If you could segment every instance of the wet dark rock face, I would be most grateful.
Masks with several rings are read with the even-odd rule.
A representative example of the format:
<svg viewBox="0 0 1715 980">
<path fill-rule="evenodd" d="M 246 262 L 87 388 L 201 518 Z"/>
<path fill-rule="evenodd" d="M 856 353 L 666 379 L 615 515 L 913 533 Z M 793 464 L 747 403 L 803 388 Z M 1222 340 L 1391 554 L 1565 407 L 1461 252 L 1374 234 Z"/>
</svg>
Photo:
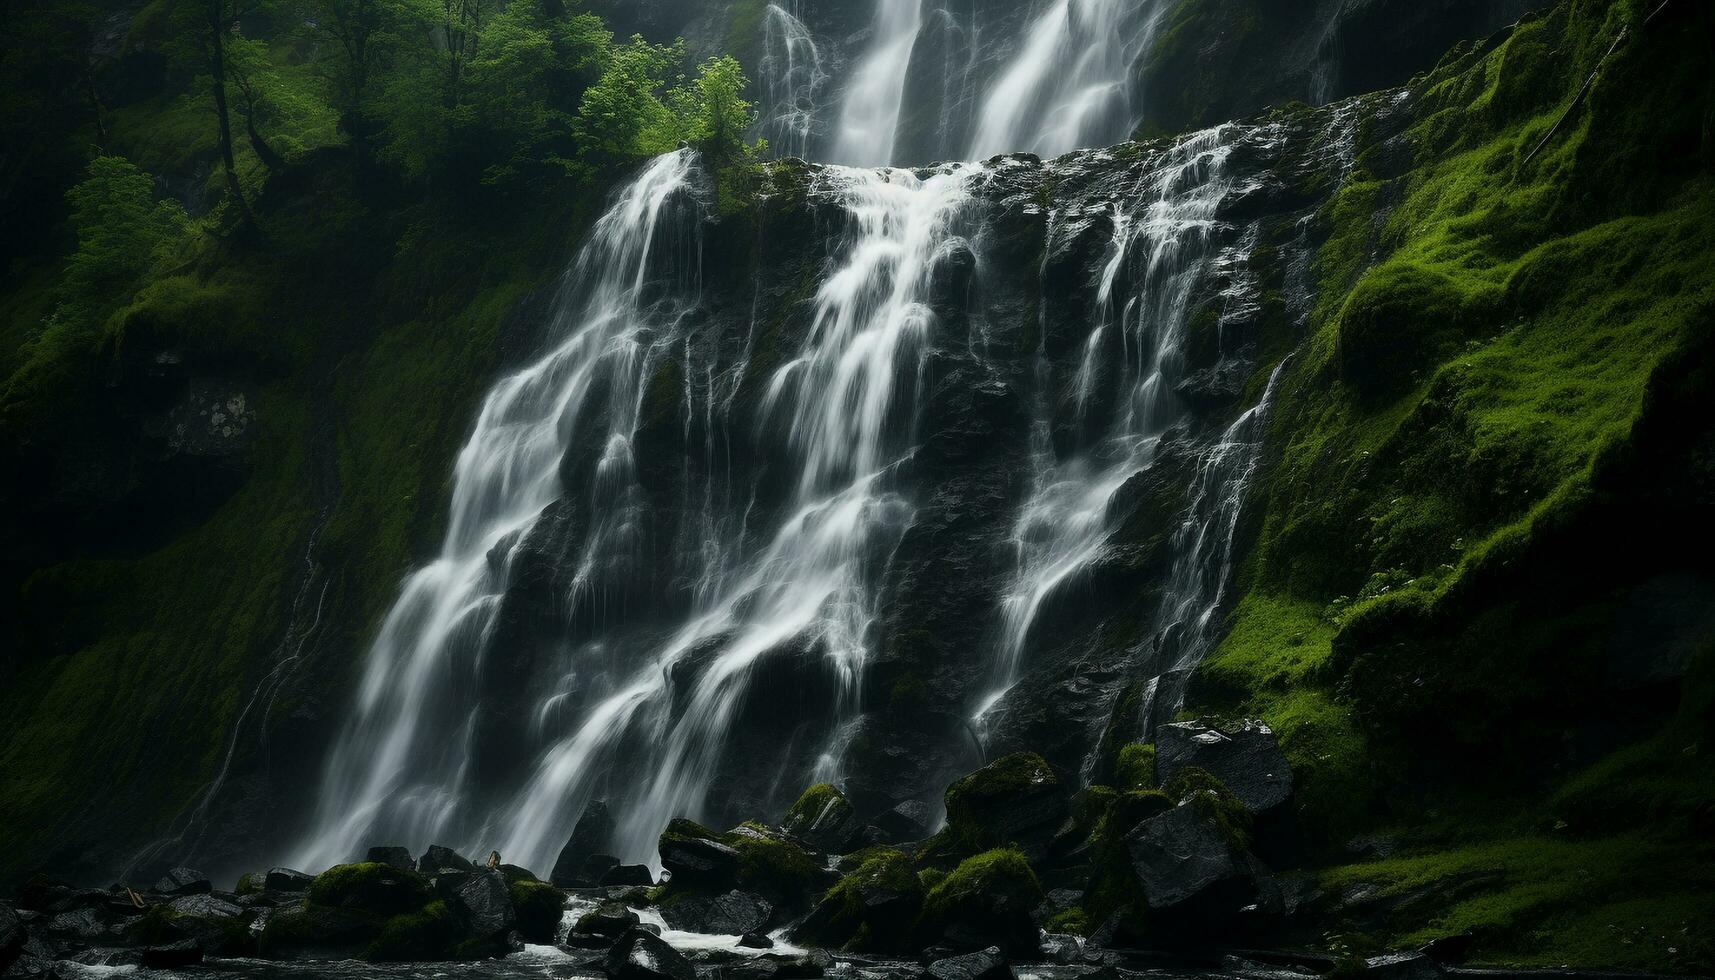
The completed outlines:
<svg viewBox="0 0 1715 980">
<path fill-rule="evenodd" d="M 893 479 L 910 516 L 893 550 L 872 557 L 882 596 L 859 685 L 862 713 L 841 717 L 850 698 L 818 636 L 793 637 L 757 658 L 733 712 L 700 820 L 723 827 L 762 815 L 778 820 L 833 745 L 856 834 L 902 806 L 924 812 L 894 820 L 893 840 L 922 833 L 952 779 L 1008 752 L 1029 748 L 1075 785 L 1125 689 L 1149 662 L 1164 582 L 1203 448 L 1253 399 L 1261 349 L 1289 350 L 1305 309 L 1303 271 L 1317 239 L 1313 215 L 1338 161 L 1342 115 L 1330 108 L 1229 128 L 1216 142 L 1226 159 L 1200 248 L 1212 256 L 1188 291 L 1187 338 L 1178 356 L 1180 422 L 1109 504 L 1112 531 L 1082 573 L 1050 594 L 1023 645 L 1019 679 L 975 730 L 967 720 L 993 685 L 1000 598 L 1017 566 L 1016 519 L 1028 493 L 1033 426 L 1046 425 L 1053 452 L 1065 459 L 1089 451 L 1120 407 L 1113 378 L 1080 410 L 1071 394 L 1094 326 L 1104 318 L 1095 296 L 1113 252 L 1114 214 L 1137 207 L 1139 189 L 1179 151 L 1168 140 L 1044 161 L 1021 155 L 967 171 L 970 198 L 930 273 L 927 350 L 897 383 L 917 392 L 900 421 L 917 447 Z M 750 527 L 741 547 L 753 550 L 782 522 L 796 475 L 782 423 L 761 413 L 769 378 L 800 346 L 813 323 L 815 288 L 850 236 L 837 170 L 787 163 L 770 171 L 750 211 L 701 224 L 699 297 L 685 341 L 660 359 L 642 396 L 634 525 L 646 529 L 634 564 L 614 575 L 599 607 L 565 600 L 592 514 L 581 491 L 551 505 L 512 555 L 509 582 L 479 680 L 486 709 L 474 734 L 474 792 L 491 808 L 504 806 L 540 743 L 533 678 L 556 675 L 571 648 L 599 637 L 605 650 L 657 649 L 693 603 L 696 584 L 673 570 L 694 567 L 712 515 Z M 598 884 L 611 866 L 585 864 L 612 851 L 614 828 L 593 825 L 569 844 L 554 880 Z M 668 867 L 695 876 L 731 873 L 721 843 L 687 839 L 662 852 Z M 604 447 L 574 441 L 561 466 L 566 487 L 590 487 Z M 675 705 L 697 692 L 710 658 L 693 649 L 670 672 Z M 582 716 L 602 684 L 572 688 L 556 711 L 568 722 Z M 605 793 L 617 813 L 637 790 L 619 761 Z M 1186 171 L 1187 183 L 1206 178 L 1214 156 Z M 583 666 L 597 678 L 610 668 L 593 659 Z"/>
</svg>

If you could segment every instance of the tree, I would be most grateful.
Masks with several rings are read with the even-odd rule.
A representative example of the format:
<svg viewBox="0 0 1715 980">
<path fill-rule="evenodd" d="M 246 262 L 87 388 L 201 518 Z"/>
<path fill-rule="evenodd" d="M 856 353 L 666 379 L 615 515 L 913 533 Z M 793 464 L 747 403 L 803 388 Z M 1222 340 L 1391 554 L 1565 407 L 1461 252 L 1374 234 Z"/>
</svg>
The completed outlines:
<svg viewBox="0 0 1715 980">
<path fill-rule="evenodd" d="M 690 139 L 699 145 L 711 162 L 718 166 L 742 160 L 752 155 L 756 148 L 745 143 L 745 135 L 755 124 L 756 116 L 743 94 L 749 83 L 739 62 L 729 55 L 707 61 L 702 65 L 696 85 L 700 106 Z"/>
<path fill-rule="evenodd" d="M 207 73 L 206 77 L 217 121 L 217 142 L 229 195 L 243 220 L 248 222 L 251 217 L 239 181 L 234 157 L 227 88 L 228 72 L 228 40 L 239 25 L 244 0 L 180 0 L 179 14 Z"/>
<path fill-rule="evenodd" d="M 338 76 L 342 125 L 356 136 L 367 131 L 361 120 L 365 100 L 369 92 L 371 78 L 378 65 L 383 45 L 383 32 L 389 21 L 388 8 L 382 0 L 307 0 L 306 10 L 317 32 L 334 41 L 340 52 Z"/>
<path fill-rule="evenodd" d="M 265 49 L 260 42 L 243 38 L 232 38 L 227 41 L 229 72 L 238 91 L 238 109 L 243 117 L 250 146 L 257 157 L 271 173 L 283 169 L 285 160 L 263 137 L 256 126 L 260 115 L 274 115 L 274 107 L 264 87 L 270 71 Z"/>
<path fill-rule="evenodd" d="M 91 325 L 106 310 L 123 303 L 132 295 L 143 275 L 159 261 L 169 246 L 180 239 L 186 227 L 185 213 L 175 201 L 155 202 L 152 178 L 123 157 L 102 156 L 90 161 L 83 180 L 66 193 L 71 222 L 79 244 L 69 259 L 59 285 L 58 319 L 70 317 Z"/>
<path fill-rule="evenodd" d="M 661 92 L 670 69 L 683 62 L 683 43 L 656 46 L 635 35 L 629 43 L 614 47 L 599 80 L 585 92 L 578 108 L 578 132 L 588 151 L 611 162 L 658 154 L 675 148 L 682 135 L 681 117 L 662 100 Z"/>
<path fill-rule="evenodd" d="M 442 37 L 446 47 L 446 77 L 444 93 L 444 105 L 450 109 L 459 105 L 464 74 L 468 64 L 477 55 L 481 30 L 486 9 L 486 0 L 442 0 L 443 13 L 442 26 Z"/>
</svg>

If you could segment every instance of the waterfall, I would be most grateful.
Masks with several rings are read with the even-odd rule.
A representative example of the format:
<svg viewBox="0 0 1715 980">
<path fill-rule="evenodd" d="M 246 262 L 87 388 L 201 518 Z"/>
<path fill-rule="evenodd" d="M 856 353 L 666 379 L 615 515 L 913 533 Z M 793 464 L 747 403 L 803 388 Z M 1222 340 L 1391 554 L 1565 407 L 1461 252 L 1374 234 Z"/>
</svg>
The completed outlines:
<svg viewBox="0 0 1715 980">
<path fill-rule="evenodd" d="M 1104 551 L 1114 527 L 1109 505 L 1116 491 L 1150 463 L 1166 432 L 1184 419 L 1184 411 L 1172 389 L 1180 379 L 1184 336 L 1196 287 L 1212 265 L 1229 257 L 1216 234 L 1215 210 L 1234 185 L 1223 169 L 1239 130 L 1225 126 L 1185 137 L 1148 170 L 1133 194 L 1134 206 L 1116 205 L 1113 232 L 1094 301 L 1094 319 L 1073 384 L 1076 420 L 1081 429 L 1096 421 L 1087 417 L 1097 360 L 1113 350 L 1120 354 L 1116 383 L 1123 394 L 1097 438 L 1062 460 L 1049 440 L 1053 399 L 1040 396 L 1033 426 L 1031 494 L 1018 515 L 1013 535 L 1018 567 L 1004 596 L 993 687 L 977 706 L 979 722 L 1015 681 L 1029 636 L 1047 599 L 1070 582 Z M 1037 379 L 1047 378 L 1046 366 L 1038 366 Z"/>
<path fill-rule="evenodd" d="M 1271 198 L 1249 172 L 1281 147 L 1285 123 L 1219 126 L 1158 147 L 908 170 L 889 169 L 909 62 L 924 15 L 919 0 L 878 0 L 867 51 L 838 99 L 839 125 L 825 134 L 817 120 L 829 63 L 794 6 L 767 7 L 766 131 L 782 153 L 811 153 L 831 139 L 833 157 L 879 167 L 778 165 L 795 234 L 814 236 L 790 277 L 757 270 L 745 307 L 704 294 L 704 227 L 716 227 L 710 182 L 690 149 L 652 160 L 598 221 L 555 294 L 540 357 L 492 385 L 456 463 L 445 539 L 436 558 L 406 578 L 370 649 L 351 715 L 328 760 L 314 824 L 293 862 L 319 869 L 377 844 L 448 843 L 546 871 L 589 801 L 604 798 L 617 817 L 616 857 L 654 864 L 658 833 L 673 816 L 718 817 L 731 792 L 715 782 L 735 772 L 840 781 L 854 733 L 875 716 L 862 701 L 883 638 L 928 631 L 889 619 L 901 602 L 898 571 L 950 537 L 913 538 L 914 529 L 984 538 L 955 600 L 970 670 L 949 688 L 980 734 L 999 725 L 1062 605 L 1115 548 L 1127 486 L 1167 461 L 1187 461 L 1182 509 L 1164 533 L 1162 592 L 1123 654 L 1157 714 L 1177 707 L 1185 677 L 1218 639 L 1241 509 L 1256 468 L 1279 369 L 1248 409 L 1237 389 L 1195 405 L 1191 365 L 1240 377 L 1255 369 L 1255 336 L 1227 348 L 1228 327 L 1256 314 L 1260 289 L 1246 270 L 1266 223 L 1230 217 L 1229 204 Z M 972 149 L 1060 151 L 1121 135 L 1131 126 L 1124 78 L 1160 13 L 1153 0 L 1053 0 L 991 77 L 963 65 L 955 87 L 987 85 Z M 952 437 L 1006 432 L 1003 478 L 979 488 L 968 525 L 951 521 L 938 478 L 971 463 L 919 431 L 934 397 L 982 391 Z M 758 745 L 753 730 L 760 682 L 812 676 L 790 745 Z M 1301 317 L 1309 302 L 1309 221 L 1301 216 L 1282 292 Z M 1353 111 L 1339 107 L 1314 166 L 1350 167 Z M 1049 344 L 1050 281 L 1077 309 L 1074 336 Z M 1039 263 L 1036 302 L 997 279 Z M 1050 266 L 1060 251 L 1078 256 L 1070 286 Z M 518 631 L 524 614 L 541 615 L 545 637 Z M 1201 312 L 1214 312 L 1214 335 L 1192 333 Z M 1275 214 L 1267 244 L 1282 248 Z"/>
<path fill-rule="evenodd" d="M 820 100 L 829 79 L 820 50 L 812 34 L 796 14 L 777 3 L 770 3 L 764 10 L 764 41 L 760 72 L 765 99 L 758 130 L 769 143 L 773 156 L 809 158 L 817 135 Z"/>
<path fill-rule="evenodd" d="M 353 717 L 330 758 L 312 832 L 295 859 L 298 866 L 318 868 L 352 858 L 365 845 L 384 838 L 424 846 L 453 828 L 469 761 L 468 738 L 479 705 L 472 700 L 469 678 L 480 671 L 484 644 L 504 590 L 509 556 L 544 508 L 563 492 L 558 472 L 572 431 L 607 410 L 608 452 L 602 463 L 606 503 L 623 496 L 645 356 L 652 332 L 672 314 L 652 288 L 663 237 L 683 225 L 677 219 L 696 172 L 694 154 L 684 150 L 656 159 L 601 219 L 566 279 L 555 325 L 561 338 L 543 358 L 496 384 L 483 403 L 474 429 L 457 460 L 448 530 L 438 558 L 407 578 L 369 653 Z M 589 553 L 627 546 L 624 507 L 615 508 L 589 538 Z"/>
<path fill-rule="evenodd" d="M 1150 0 L 1056 0 L 1031 25 L 1016 56 L 996 73 L 983 102 L 967 157 L 981 159 L 1003 153 L 1026 151 L 1050 158 L 1078 148 L 1115 143 L 1127 138 L 1136 119 L 1130 102 L 1130 68 L 1153 39 L 1155 27 L 1166 5 Z"/>
<path fill-rule="evenodd" d="M 853 74 L 842 103 L 830 157 L 831 161 L 852 166 L 877 167 L 893 164 L 893 154 L 909 63 L 922 20 L 921 0 L 878 0 L 870 47 Z"/>
<path fill-rule="evenodd" d="M 652 747 L 640 797 L 625 804 L 617 848 L 623 858 L 653 862 L 657 833 L 673 816 L 699 813 L 736 708 L 757 660 L 789 643 L 810 640 L 839 674 L 841 693 L 838 714 L 855 711 L 857 683 L 867 658 L 882 571 L 873 559 L 888 554 L 910 522 L 913 504 L 897 487 L 896 471 L 911 449 L 907 427 L 931 317 L 921 300 L 930 283 L 936 258 L 963 213 L 975 168 L 957 166 L 922 179 L 903 172 L 830 169 L 820 190 L 838 202 L 851 222 L 833 267 L 816 294 L 813 323 L 798 353 L 772 373 L 763 403 L 764 419 L 782 425 L 797 478 L 785 521 L 762 551 L 708 590 L 710 597 L 630 685 L 604 702 L 572 736 L 553 748 L 520 798 L 504 851 L 526 861 L 549 862 L 569 829 L 567 815 L 581 810 L 602 757 L 622 737 L 642 738 Z M 693 650 L 710 659 L 683 709 L 675 711 L 666 679 Z"/>
<path fill-rule="evenodd" d="M 1147 730 L 1179 708 L 1188 677 L 1218 640 L 1219 618 L 1232 572 L 1234 538 L 1244 501 L 1262 457 L 1264 430 L 1286 360 L 1274 368 L 1261 399 L 1231 424 L 1214 443 L 1200 452 L 1189 504 L 1171 540 L 1174 562 L 1156 621 L 1157 646 L 1149 660 L 1148 671 L 1153 680 L 1142 710 Z"/>
<path fill-rule="evenodd" d="M 296 860 L 312 868 L 347 859 L 375 840 L 402 840 L 417 848 L 445 836 L 478 850 L 497 840 L 510 861 L 545 869 L 601 780 L 619 763 L 640 776 L 638 791 L 620 802 L 619 857 L 652 863 L 657 832 L 674 815 L 699 815 L 731 724 L 758 661 L 792 647 L 822 659 L 840 680 L 835 716 L 857 710 L 857 681 L 868 657 L 885 557 L 909 525 L 914 508 L 897 475 L 912 449 L 911 424 L 932 318 L 923 300 L 944 247 L 956 234 L 980 167 L 948 167 L 924 177 L 903 172 L 825 169 L 812 193 L 838 204 L 848 222 L 814 300 L 814 316 L 800 348 L 766 379 L 756 440 L 788 461 L 793 473 L 783 519 L 750 554 L 735 540 L 683 553 L 678 574 L 697 583 L 692 610 L 660 643 L 629 654 L 599 679 L 576 672 L 544 686 L 536 710 L 545 717 L 580 683 L 588 687 L 587 708 L 545 751 L 507 805 L 463 814 L 473 716 L 466 680 L 479 671 L 514 553 L 540 512 L 561 493 L 561 458 L 586 427 L 604 423 L 607 448 L 588 491 L 600 517 L 583 538 L 574 590 L 598 589 L 604 560 L 633 548 L 635 468 L 631 455 L 645 380 L 658 351 L 690 348 L 677 323 L 696 290 L 660 288 L 659 238 L 684 224 L 677 216 L 695 181 L 694 154 L 684 151 L 658 159 L 604 217 L 568 279 L 596 286 L 563 296 L 555 320 L 565 328 L 564 340 L 540 361 L 494 386 L 457 466 L 451 526 L 440 558 L 408 579 L 371 652 L 355 718 L 330 763 L 317 828 Z M 700 671 L 689 690 L 674 681 L 687 666 Z M 721 407 L 712 390 L 702 403 L 710 413 Z"/>
</svg>

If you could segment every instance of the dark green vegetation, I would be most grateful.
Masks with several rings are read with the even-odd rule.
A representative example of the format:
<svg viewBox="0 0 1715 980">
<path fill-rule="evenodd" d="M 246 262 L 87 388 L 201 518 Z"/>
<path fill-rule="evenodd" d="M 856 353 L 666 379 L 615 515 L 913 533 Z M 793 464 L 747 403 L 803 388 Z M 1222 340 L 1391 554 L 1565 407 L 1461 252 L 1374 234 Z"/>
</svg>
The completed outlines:
<svg viewBox="0 0 1715 980">
<path fill-rule="evenodd" d="M 1487 45 L 1461 47 L 1412 88 L 1412 124 L 1394 139 L 1363 127 L 1356 172 L 1328 210 L 1313 333 L 1285 377 L 1271 427 L 1272 454 L 1228 636 L 1201 669 L 1192 708 L 1259 715 L 1276 727 L 1299 778 L 1298 817 L 1329 889 L 1374 883 L 1398 900 L 1390 913 L 1349 926 L 1378 942 L 1402 943 L 1471 932 L 1479 959 L 1706 970 L 1715 951 L 1715 769 L 1709 736 L 1709 576 L 1715 292 L 1715 143 L 1708 8 L 1682 5 L 1641 30 L 1644 3 L 1583 1 L 1560 4 Z M 1616 36 L 1630 31 L 1561 133 L 1525 162 Z M 1359 832 L 1387 841 L 1388 858 L 1351 863 L 1340 845 Z"/>
<path fill-rule="evenodd" d="M 745 79 L 731 58 L 689 67 L 680 47 L 615 41 L 596 16 L 559 2 L 419 4 L 353 0 L 247 3 L 158 0 L 142 5 L 31 0 L 17 7 L 0 53 L 6 151 L 0 192 L 6 269 L 0 284 L 0 496 L 7 510 L 0 597 L 9 635 L 0 668 L 0 826 L 6 827 L 0 882 L 39 866 L 112 867 L 150 839 L 182 834 L 241 720 L 249 733 L 227 776 L 254 800 L 271 792 L 251 763 L 261 725 L 274 732 L 273 778 L 305 780 L 349 687 L 350 668 L 405 569 L 429 555 L 438 536 L 449 461 L 503 349 L 530 344 L 513 312 L 560 269 L 610 185 L 646 157 L 691 141 L 724 167 L 747 157 Z M 54 853 L 55 840 L 107 840 L 107 853 Z M 251 705 L 250 694 L 267 675 L 270 692 Z"/>
</svg>

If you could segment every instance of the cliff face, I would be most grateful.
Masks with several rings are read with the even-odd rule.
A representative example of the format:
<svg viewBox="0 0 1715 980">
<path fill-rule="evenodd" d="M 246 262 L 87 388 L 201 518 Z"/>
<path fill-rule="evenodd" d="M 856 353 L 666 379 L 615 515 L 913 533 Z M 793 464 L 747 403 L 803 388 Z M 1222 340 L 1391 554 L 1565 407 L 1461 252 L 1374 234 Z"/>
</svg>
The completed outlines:
<svg viewBox="0 0 1715 980">
<path fill-rule="evenodd" d="M 1215 130 L 1042 160 L 1021 156 L 867 183 L 842 170 L 779 162 L 717 191 L 698 175 L 652 289 L 695 303 L 652 335 L 633 405 L 637 544 L 601 570 L 612 589 L 582 593 L 615 408 L 570 441 L 558 470 L 566 490 L 498 554 L 494 629 L 459 693 L 486 706 L 469 729 L 468 811 L 505 820 L 539 760 L 598 700 L 583 687 L 544 713 L 545 677 L 631 677 L 651 662 L 612 653 L 660 647 L 707 599 L 702 547 L 712 539 L 760 566 L 802 492 L 807 447 L 781 416 L 780 369 L 818 349 L 834 274 L 852 264 L 894 191 L 953 186 L 910 298 L 914 332 L 878 442 L 891 454 L 866 553 L 851 564 L 865 659 L 847 674 L 828 652 L 852 637 L 807 629 L 762 648 L 726 709 L 695 814 L 717 825 L 780 811 L 834 759 L 849 797 L 866 815 L 939 792 L 986 757 L 1029 748 L 1072 779 L 1111 768 L 1115 749 L 1179 709 L 1260 716 L 1277 729 L 1300 782 L 1294 807 L 1312 845 L 1295 857 L 1350 903 L 1353 927 L 1412 940 L 1471 929 L 1508 957 L 1554 959 L 1593 922 L 1626 918 L 1646 876 L 1687 923 L 1707 910 L 1709 650 L 1710 348 L 1711 160 L 1706 10 L 1673 8 L 1644 30 L 1639 5 L 1575 0 L 1452 53 L 1418 83 L 1324 106 L 1281 109 Z M 91 875 L 187 857 L 237 870 L 299 841 L 371 641 L 405 571 L 439 553 L 452 459 L 495 372 L 529 365 L 554 343 L 565 227 L 584 235 L 594 202 L 561 202 L 448 252 L 388 227 L 334 255 L 316 249 L 312 201 L 356 191 L 332 156 L 268 192 L 301 247 L 287 270 L 238 253 L 190 274 L 207 288 L 190 304 L 141 300 L 78 426 L 22 445 L 8 495 L 36 524 L 19 532 L 22 655 L 7 664 L 3 875 L 13 881 L 48 863 Z M 1261 72 L 1162 108 L 1162 128 L 1295 95 Z M 603 792 L 622 808 L 659 761 L 647 730 L 626 730 L 605 759 Z M 663 683 L 669 717 L 714 682 L 728 632 L 676 659 Z M 1244 9 L 1179 6 L 1188 52 L 1250 42 L 1209 25 Z M 294 349 L 257 330 L 241 344 L 210 341 L 219 322 L 320 326 Z M 1588 963 L 1675 965 L 1616 941 L 1591 947 Z M 1403 40 L 1411 19 L 1348 3 L 1345 15 Z M 1342 77 L 1361 87 L 1409 58 L 1350 59 Z M 1532 152 L 1599 62 L 1601 79 L 1545 148 Z M 131 536 L 49 534 L 98 513 Z M 1343 846 L 1359 836 L 1384 837 L 1395 858 L 1369 863 Z M 338 271 L 355 285 L 343 296 L 307 300 Z"/>
<path fill-rule="evenodd" d="M 1131 3 L 1052 2 L 983 3 L 966 0 L 924 0 L 902 76 L 903 94 L 892 162 L 909 166 L 1005 151 L 981 138 L 985 112 L 1029 50 L 1059 25 L 1068 36 L 1047 50 L 1057 75 L 1087 70 L 1092 46 L 1111 43 L 1113 62 L 1088 83 L 1115 88 L 1102 118 L 1081 119 L 1091 145 L 1117 142 L 1133 132 L 1156 137 L 1236 120 L 1294 100 L 1317 106 L 1393 86 L 1430 69 L 1457 43 L 1494 34 L 1546 0 L 1436 0 L 1422 4 L 1397 0 L 1318 0 L 1311 4 L 1263 0 L 1153 0 Z M 822 159 L 836 146 L 842 102 L 876 30 L 877 5 L 871 0 L 798 0 L 775 4 L 746 0 L 712 4 L 655 0 L 598 7 L 623 36 L 635 31 L 660 42 L 683 36 L 695 52 L 736 52 L 757 82 L 764 129 L 780 154 Z M 788 70 L 781 32 L 791 23 L 808 43 L 795 53 L 797 66 L 812 57 L 820 81 L 769 86 Z M 770 119 L 807 111 L 812 118 L 807 144 L 768 127 Z"/>
</svg>

